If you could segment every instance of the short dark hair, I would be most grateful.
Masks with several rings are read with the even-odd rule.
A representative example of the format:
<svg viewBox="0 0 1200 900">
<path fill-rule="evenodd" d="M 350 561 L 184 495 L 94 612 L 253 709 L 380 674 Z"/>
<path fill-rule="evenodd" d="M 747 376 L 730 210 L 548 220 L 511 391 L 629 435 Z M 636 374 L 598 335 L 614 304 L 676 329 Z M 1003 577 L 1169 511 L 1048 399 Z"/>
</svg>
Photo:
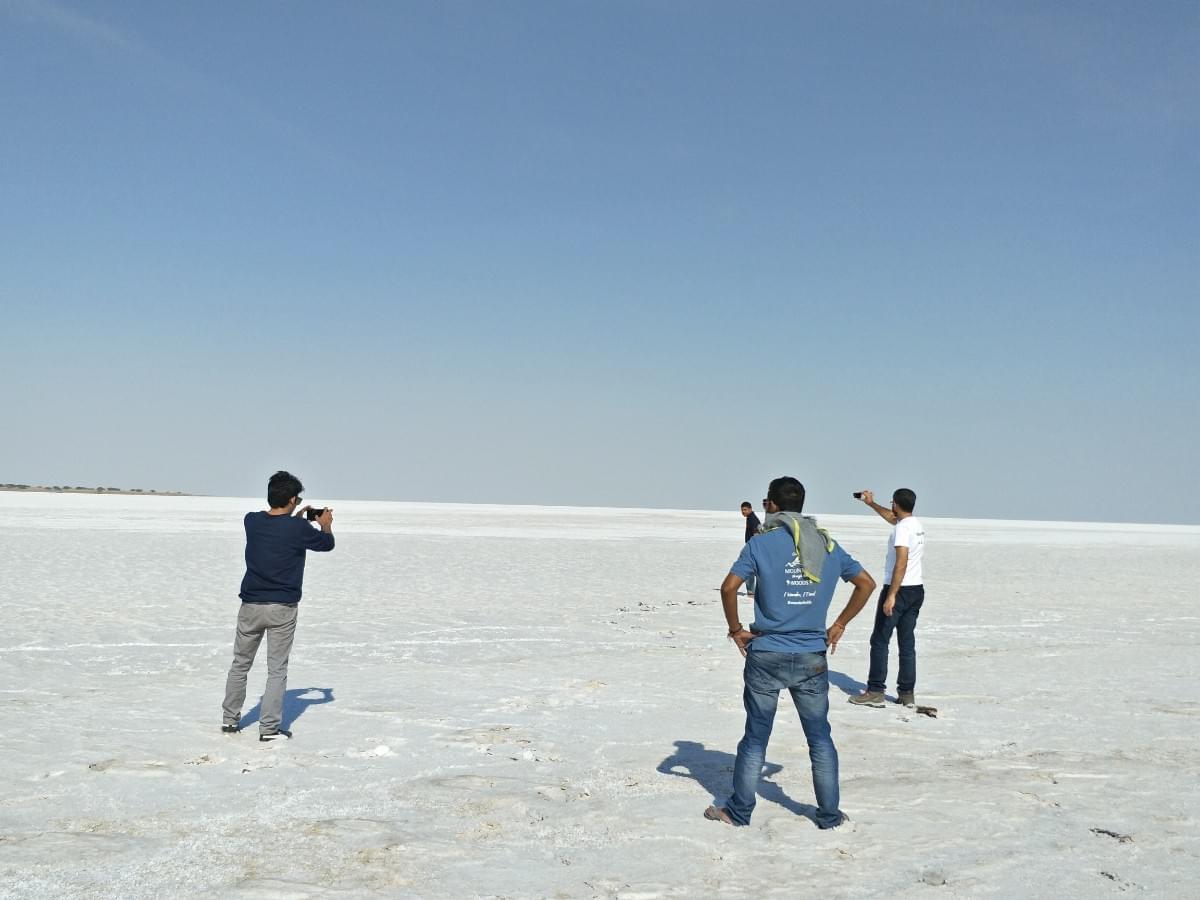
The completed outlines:
<svg viewBox="0 0 1200 900">
<path fill-rule="evenodd" d="M 743 501 L 741 504 L 741 508 L 748 508 L 753 509 L 753 508 L 752 504 L 748 501 Z"/>
<path fill-rule="evenodd" d="M 767 493 L 767 499 L 773 503 L 782 511 L 802 512 L 806 494 L 803 484 L 796 478 L 789 476 L 782 476 L 771 481 Z"/>
<path fill-rule="evenodd" d="M 916 495 L 911 489 L 903 488 L 895 491 L 893 495 L 893 500 L 900 509 L 907 513 L 912 513 L 915 507 Z"/>
<path fill-rule="evenodd" d="M 281 470 L 272 475 L 268 483 L 267 499 L 271 508 L 278 509 L 287 506 L 293 498 L 299 496 L 304 490 L 303 485 L 298 478 L 286 471 Z"/>
</svg>

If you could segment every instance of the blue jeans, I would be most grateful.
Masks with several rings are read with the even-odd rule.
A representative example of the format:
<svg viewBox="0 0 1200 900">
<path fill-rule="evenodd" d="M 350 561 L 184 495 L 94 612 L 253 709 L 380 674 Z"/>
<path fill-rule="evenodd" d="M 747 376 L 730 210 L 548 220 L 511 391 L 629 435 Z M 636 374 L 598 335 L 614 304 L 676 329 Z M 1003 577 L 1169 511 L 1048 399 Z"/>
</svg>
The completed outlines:
<svg viewBox="0 0 1200 900">
<path fill-rule="evenodd" d="M 756 803 L 756 794 L 781 690 L 789 689 L 807 739 L 818 808 L 816 816 L 817 824 L 824 829 L 841 824 L 842 816 L 839 808 L 838 759 L 828 720 L 828 672 L 825 652 L 791 653 L 754 650 L 752 644 L 746 659 L 744 673 L 744 703 L 747 714 L 745 733 L 738 746 L 734 774 L 734 790 L 724 807 L 737 825 L 748 825 Z"/>
<path fill-rule="evenodd" d="M 874 692 L 884 692 L 887 676 L 889 647 L 892 631 L 896 630 L 899 653 L 899 670 L 897 680 L 897 691 L 907 693 L 915 689 L 916 671 L 915 628 L 924 597 L 923 585 L 901 586 L 898 591 L 895 605 L 891 616 L 884 616 L 882 608 L 890 586 L 885 585 L 880 595 L 873 632 L 870 641 L 870 667 L 868 679 L 868 690 Z"/>
</svg>

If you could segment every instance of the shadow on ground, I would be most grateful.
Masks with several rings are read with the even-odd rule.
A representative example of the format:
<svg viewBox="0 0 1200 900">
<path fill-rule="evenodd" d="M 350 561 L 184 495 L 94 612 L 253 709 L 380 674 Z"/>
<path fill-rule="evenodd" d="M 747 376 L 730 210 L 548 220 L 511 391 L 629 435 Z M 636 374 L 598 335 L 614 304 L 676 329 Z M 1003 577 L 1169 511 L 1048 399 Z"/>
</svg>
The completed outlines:
<svg viewBox="0 0 1200 900">
<path fill-rule="evenodd" d="M 731 791 L 735 756 L 726 752 L 708 749 L 702 743 L 677 739 L 675 752 L 660 763 L 656 770 L 661 773 L 696 780 L 712 797 L 716 805 L 723 805 Z M 783 770 L 781 765 L 768 762 L 764 764 L 757 794 L 764 800 L 777 804 L 793 813 L 804 817 L 816 824 L 816 807 L 795 800 L 786 794 L 780 786 L 769 779 Z"/>
<path fill-rule="evenodd" d="M 280 729 L 286 731 L 291 730 L 292 725 L 308 707 L 334 701 L 333 688 L 312 688 L 292 689 L 285 691 Z M 247 728 L 261 720 L 261 697 L 259 702 L 250 710 L 244 714 L 240 722 L 241 729 Z M 310 696 L 318 693 L 320 696 Z"/>
<path fill-rule="evenodd" d="M 840 672 L 829 669 L 828 671 L 829 681 L 831 685 L 838 688 L 845 694 L 849 696 L 855 696 L 867 690 L 867 685 L 863 682 L 857 680 L 852 677 Z"/>
</svg>

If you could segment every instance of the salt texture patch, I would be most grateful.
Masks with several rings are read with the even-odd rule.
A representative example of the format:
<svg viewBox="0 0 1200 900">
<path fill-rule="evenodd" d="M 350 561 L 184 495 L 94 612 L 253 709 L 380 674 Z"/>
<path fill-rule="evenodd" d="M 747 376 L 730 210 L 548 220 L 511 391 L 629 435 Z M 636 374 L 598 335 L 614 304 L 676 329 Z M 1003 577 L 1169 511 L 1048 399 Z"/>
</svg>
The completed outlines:
<svg viewBox="0 0 1200 900">
<path fill-rule="evenodd" d="M 740 659 L 727 640 L 716 587 L 741 547 L 742 518 L 726 513 L 337 502 L 337 550 L 310 558 L 288 688 L 293 741 L 259 744 L 254 725 L 236 737 L 216 733 L 242 575 L 242 516 L 257 500 L 0 493 L 7 534 L 0 548 L 0 750 L 0 897 L 569 897 L 798 896 L 809 886 L 831 897 L 908 896 L 1189 896 L 1200 872 L 1200 753 L 1195 745 L 1200 706 L 1185 690 L 1200 632 L 1194 604 L 1200 528 L 923 519 L 929 532 L 928 595 L 919 629 L 921 702 L 940 707 L 936 720 L 893 705 L 878 711 L 845 704 L 866 678 L 869 614 L 853 622 L 831 666 L 831 713 L 850 827 L 821 833 L 807 817 L 813 800 L 802 731 L 782 703 L 753 825 L 737 831 L 702 820 L 703 807 L 726 795 L 742 723 Z M 820 518 L 881 582 L 887 528 L 877 517 Z M 251 708 L 266 676 L 262 659 L 251 676 Z"/>
</svg>

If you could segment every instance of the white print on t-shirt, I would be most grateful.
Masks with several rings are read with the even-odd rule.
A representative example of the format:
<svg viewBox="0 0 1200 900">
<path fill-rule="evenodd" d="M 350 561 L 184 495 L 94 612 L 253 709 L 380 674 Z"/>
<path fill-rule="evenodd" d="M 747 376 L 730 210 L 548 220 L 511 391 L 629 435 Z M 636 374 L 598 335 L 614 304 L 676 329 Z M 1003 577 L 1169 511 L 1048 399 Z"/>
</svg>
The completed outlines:
<svg viewBox="0 0 1200 900">
<path fill-rule="evenodd" d="M 788 588 L 810 588 L 814 583 L 805 576 L 799 558 L 794 558 L 785 567 L 785 581 Z M 818 591 L 814 588 L 810 590 L 797 591 L 784 589 L 784 598 L 787 605 L 812 605 Z"/>
<path fill-rule="evenodd" d="M 925 531 L 921 522 L 914 516 L 909 516 L 898 521 L 893 528 L 889 539 L 884 574 L 885 583 L 890 583 L 896 564 L 896 546 L 907 547 L 909 551 L 907 564 L 901 586 L 923 585 L 922 563 L 925 540 Z"/>
</svg>

